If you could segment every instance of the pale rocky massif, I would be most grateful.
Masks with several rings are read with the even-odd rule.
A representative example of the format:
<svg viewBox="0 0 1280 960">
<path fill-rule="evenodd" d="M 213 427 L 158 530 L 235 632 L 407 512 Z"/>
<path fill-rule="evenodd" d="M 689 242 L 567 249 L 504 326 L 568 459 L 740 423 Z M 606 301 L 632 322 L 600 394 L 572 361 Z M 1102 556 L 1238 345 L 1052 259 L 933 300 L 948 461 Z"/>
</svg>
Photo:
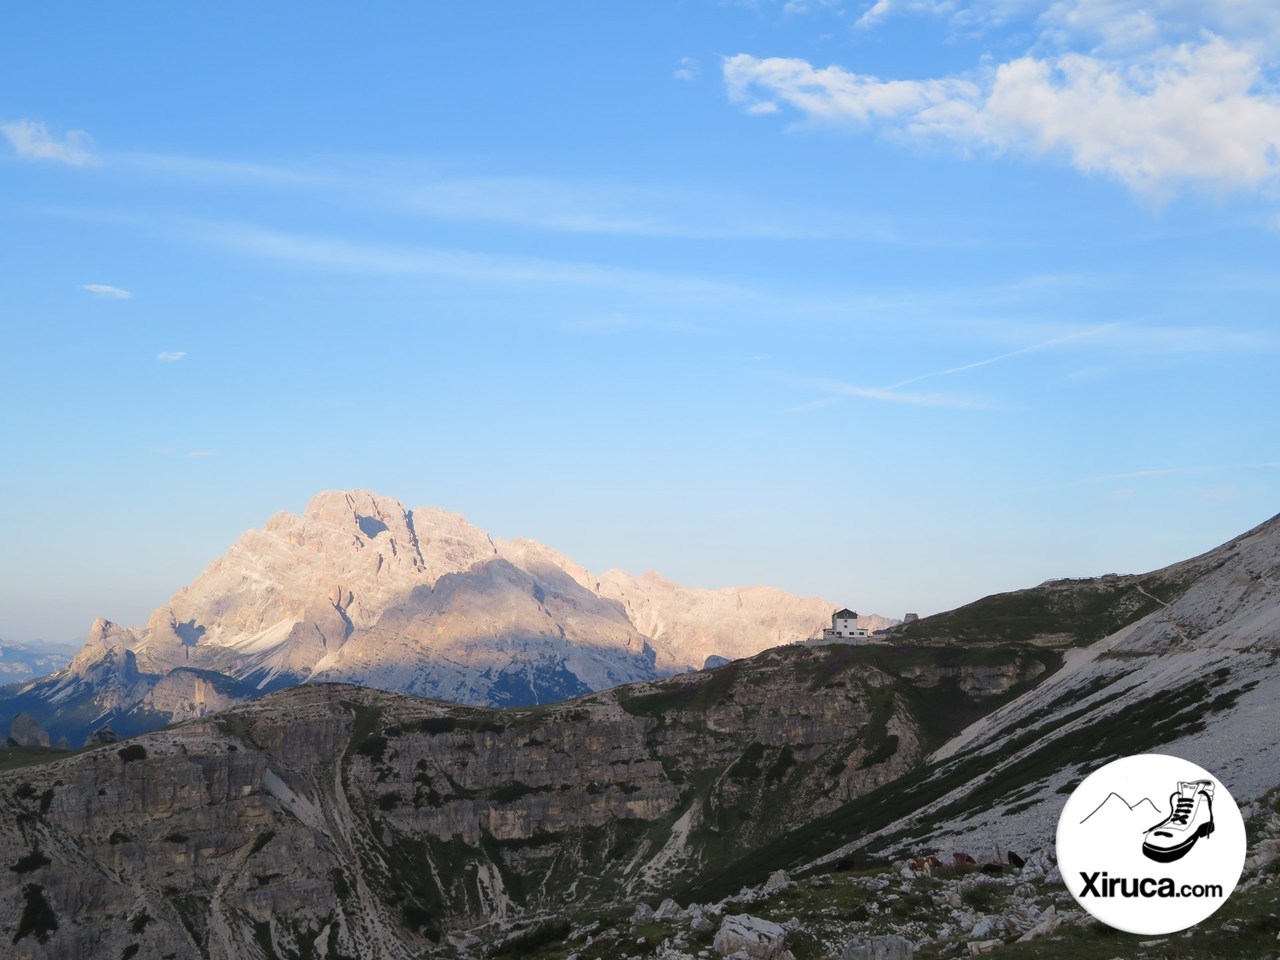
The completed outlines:
<svg viewBox="0 0 1280 960">
<path fill-rule="evenodd" d="M 262 529 L 247 532 L 197 579 L 152 614 L 145 628 L 125 628 L 101 619 L 93 625 L 83 649 L 66 670 L 0 703 L 0 721 L 5 727 L 19 711 L 33 715 L 51 734 L 76 745 L 103 723 L 124 735 L 215 711 L 262 693 L 303 682 L 346 682 L 471 704 L 516 705 L 553 701 L 608 687 L 700 668 L 711 658 L 733 659 L 816 634 L 829 623 L 833 604 L 764 587 L 705 590 L 682 588 L 652 573 L 636 577 L 614 569 L 597 576 L 532 540 L 496 541 L 458 516 L 435 508 L 406 509 L 399 501 L 362 491 L 321 493 L 301 516 L 278 513 Z M 879 629 L 891 621 L 867 616 L 862 625 Z"/>
</svg>

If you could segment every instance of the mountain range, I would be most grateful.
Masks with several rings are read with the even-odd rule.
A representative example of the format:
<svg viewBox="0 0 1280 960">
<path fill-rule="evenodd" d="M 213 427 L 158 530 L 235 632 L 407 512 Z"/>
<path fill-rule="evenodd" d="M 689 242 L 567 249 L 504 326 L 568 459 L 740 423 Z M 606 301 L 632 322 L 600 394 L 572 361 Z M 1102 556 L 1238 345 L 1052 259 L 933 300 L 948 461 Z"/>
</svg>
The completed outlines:
<svg viewBox="0 0 1280 960">
<path fill-rule="evenodd" d="M 1100 934 L 1055 879 L 1052 838 L 1067 796 L 1087 774 L 1119 756 L 1162 751 L 1196 762 L 1217 776 L 1245 811 L 1251 842 L 1249 875 L 1202 939 L 1178 939 L 1172 957 L 1260 956 L 1275 942 L 1273 878 L 1280 854 L 1280 523 L 1280 516 L 1205 554 L 1151 573 L 1053 581 L 908 624 L 874 643 L 775 647 L 717 668 L 622 685 L 555 703 L 499 708 L 454 704 L 345 684 L 309 682 L 135 738 L 51 759 L 48 751 L 11 751 L 0 791 L 0 927 L 21 956 L 175 958 L 662 956 L 671 960 L 729 953 L 753 937 L 758 957 L 912 956 L 943 957 L 1009 950 L 1008 956 L 1135 956 L 1147 946 Z M 1039 936 L 1031 953 L 1013 943 Z"/>
<path fill-rule="evenodd" d="M 0 701 L 0 727 L 22 713 L 57 740 L 77 746 L 103 725 L 122 736 L 210 713 L 262 694 L 302 683 L 342 682 L 474 705 L 513 706 L 547 702 L 726 662 L 818 633 L 829 624 L 834 604 L 816 597 L 800 598 L 763 586 L 705 591 L 681 587 L 652 572 L 637 577 L 615 569 L 595 575 L 534 540 L 495 540 L 457 515 L 431 507 L 408 510 L 399 501 L 364 491 L 322 493 L 313 498 L 302 515 L 276 513 L 263 528 L 247 532 L 192 583 L 154 611 L 144 627 L 125 628 L 102 618 L 93 624 L 83 648 L 65 669 Z M 869 615 L 859 625 L 878 630 L 895 622 Z"/>
<path fill-rule="evenodd" d="M 4 640 L 0 640 L 0 687 L 16 683 L 21 683 L 50 674 L 65 667 L 77 651 L 73 646 L 35 641 L 26 643 Z"/>
</svg>

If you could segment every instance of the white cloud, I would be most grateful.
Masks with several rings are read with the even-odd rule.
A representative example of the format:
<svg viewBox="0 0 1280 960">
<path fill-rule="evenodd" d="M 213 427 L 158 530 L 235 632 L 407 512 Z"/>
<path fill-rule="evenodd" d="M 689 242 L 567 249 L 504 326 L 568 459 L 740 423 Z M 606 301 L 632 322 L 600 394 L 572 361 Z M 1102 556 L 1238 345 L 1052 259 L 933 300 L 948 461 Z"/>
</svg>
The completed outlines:
<svg viewBox="0 0 1280 960">
<path fill-rule="evenodd" d="M 951 0 L 876 0 L 856 21 L 855 26 L 864 29 L 873 27 L 894 15 L 905 12 L 938 15 L 953 14 L 956 10 L 957 4 Z"/>
<path fill-rule="evenodd" d="M 1044 10 L 1038 5 L 1023 8 L 1038 15 L 1035 23 L 1043 43 L 1066 49 L 1088 49 L 1116 54 L 1154 49 L 1198 39 L 1207 32 L 1239 41 L 1274 43 L 1280 39 L 1280 7 L 1271 0 L 1220 0 L 1206 3 L 1202 0 L 1057 0 Z"/>
<path fill-rule="evenodd" d="M 91 150 L 92 140 L 85 131 L 75 130 L 69 131 L 60 139 L 50 131 L 44 123 L 27 120 L 17 120 L 0 125 L 1 129 L 14 151 L 20 156 L 35 160 L 44 160 L 74 166 L 83 166 L 96 162 Z"/>
<path fill-rule="evenodd" d="M 978 96 L 979 90 L 973 83 L 960 79 L 920 81 L 883 81 L 871 76 L 855 74 L 835 66 L 817 69 L 804 60 L 785 58 L 758 59 L 746 54 L 739 54 L 723 60 L 723 76 L 729 98 L 745 105 L 750 113 L 775 110 L 778 100 L 784 101 L 812 120 L 833 124 L 869 125 L 876 120 L 890 121 L 919 114 L 930 107 Z"/>
<path fill-rule="evenodd" d="M 1177 187 L 1191 183 L 1223 190 L 1256 190 L 1280 179 L 1280 99 L 1266 82 L 1256 48 L 1210 35 L 1197 42 L 1162 48 L 1139 59 L 1119 60 L 1075 52 L 1044 58 L 1024 56 L 968 76 L 896 81 L 856 74 L 835 65 L 819 69 L 803 60 L 739 55 L 724 59 L 723 74 L 728 98 L 751 109 L 761 104 L 786 103 L 811 123 L 883 130 L 894 137 L 917 143 L 947 142 L 965 150 L 1065 157 L 1080 173 L 1105 175 L 1148 197 L 1162 198 Z"/>
<path fill-rule="evenodd" d="M 699 64 L 696 59 L 688 57 L 682 57 L 679 62 L 673 74 L 675 78 L 683 81 L 690 82 L 696 79 L 699 74 Z"/>
<path fill-rule="evenodd" d="M 97 297 L 103 299 L 131 299 L 133 295 L 130 291 L 109 285 L 103 284 L 82 284 L 80 288 Z"/>
<path fill-rule="evenodd" d="M 175 362 L 180 361 L 187 355 L 185 351 L 162 351 L 157 355 L 156 360 L 164 362 Z"/>
<path fill-rule="evenodd" d="M 216 456 L 216 452 L 205 450 L 196 450 L 188 452 L 187 457 L 195 459 L 211 458 Z"/>
<path fill-rule="evenodd" d="M 866 8 L 856 25 L 871 29 L 894 17 L 905 15 L 933 16 L 944 19 L 957 37 L 971 39 L 1008 26 L 1032 35 L 1037 48 L 1120 52 L 1155 48 L 1196 39 L 1206 32 L 1238 39 L 1280 41 L 1280 6 L 1269 0 L 1051 0 L 877 0 Z"/>
</svg>

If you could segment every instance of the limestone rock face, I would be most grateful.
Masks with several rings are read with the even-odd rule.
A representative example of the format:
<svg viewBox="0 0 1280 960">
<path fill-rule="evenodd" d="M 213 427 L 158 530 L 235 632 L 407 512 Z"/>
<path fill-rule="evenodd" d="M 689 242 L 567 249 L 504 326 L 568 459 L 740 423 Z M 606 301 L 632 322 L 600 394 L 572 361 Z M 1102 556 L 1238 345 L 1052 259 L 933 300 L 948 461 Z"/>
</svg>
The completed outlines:
<svg viewBox="0 0 1280 960">
<path fill-rule="evenodd" d="M 725 862 L 782 839 L 800 822 L 905 773 L 922 756 L 911 693 L 915 686 L 827 648 L 790 647 L 707 672 L 624 686 L 548 706 L 497 710 L 449 704 L 348 685 L 304 684 L 125 742 L 107 743 L 53 762 L 0 773 L 0 864 L 0 923 L 20 955 L 50 958 L 202 956 L 215 960 L 262 956 L 421 957 L 450 936 L 561 910 L 659 896 Z M 716 943 L 779 960 L 790 956 L 781 926 L 738 915 Z M 217 692 L 200 694 L 201 675 L 186 667 L 169 675 L 173 688 L 157 685 L 195 714 Z M 656 913 L 671 922 L 685 914 L 668 898 Z M 35 899 L 42 927 L 23 923 Z"/>
<path fill-rule="evenodd" d="M 615 568 L 596 576 L 550 548 L 533 541 L 515 540 L 496 542 L 498 552 L 528 569 L 558 568 L 596 595 L 620 604 L 627 617 L 654 647 L 658 669 L 672 671 L 701 668 L 710 657 L 730 660 L 753 655 L 764 649 L 817 635 L 831 625 L 832 603 L 817 597 L 798 597 L 764 586 L 710 590 L 682 587 L 651 571 L 638 577 Z M 872 614 L 859 617 L 859 625 L 872 631 L 887 627 L 897 622 Z"/>
<path fill-rule="evenodd" d="M 9 739 L 19 746 L 39 746 L 46 747 L 50 746 L 50 739 L 48 733 L 40 727 L 37 721 L 28 714 L 20 713 L 13 718 L 9 733 Z"/>
<path fill-rule="evenodd" d="M 278 513 L 261 529 L 248 531 L 191 584 L 154 612 L 145 627 L 126 629 L 104 619 L 94 622 L 84 647 L 65 670 L 0 704 L 0 721 L 26 710 L 49 730 L 78 744 L 92 731 L 84 723 L 88 716 L 126 736 L 161 724 L 203 715 L 266 692 L 305 682 L 347 682 L 478 705 L 519 705 L 553 701 L 616 685 L 701 668 L 815 634 L 829 622 L 832 604 L 816 598 L 798 598 L 764 587 L 712 591 L 684 589 L 652 573 L 637 578 L 615 570 L 597 577 L 556 552 L 532 541 L 495 542 L 460 516 L 430 507 L 407 509 L 399 501 L 364 491 L 320 493 L 301 515 Z"/>
</svg>

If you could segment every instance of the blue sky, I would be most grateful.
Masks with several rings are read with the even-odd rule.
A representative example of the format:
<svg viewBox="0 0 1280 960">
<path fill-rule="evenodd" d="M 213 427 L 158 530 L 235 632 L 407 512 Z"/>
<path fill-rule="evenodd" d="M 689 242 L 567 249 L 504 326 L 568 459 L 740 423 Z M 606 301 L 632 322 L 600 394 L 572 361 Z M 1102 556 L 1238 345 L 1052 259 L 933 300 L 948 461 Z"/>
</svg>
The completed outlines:
<svg viewBox="0 0 1280 960">
<path fill-rule="evenodd" d="M 308 5 L 88 5 L 10 9 L 0 41 L 0 192 L 4 354 L 0 637 L 80 638 L 94 615 L 138 623 L 249 528 L 325 489 L 358 487 L 459 512 L 494 535 L 535 537 L 594 569 L 654 570 L 696 587 L 765 583 L 883 614 L 928 613 L 1051 577 L 1146 570 L 1207 549 L 1276 513 L 1280 471 L 1276 382 L 1280 233 L 1280 13 L 1269 0 L 1059 0 L 807 0 L 687 3 Z"/>
</svg>

